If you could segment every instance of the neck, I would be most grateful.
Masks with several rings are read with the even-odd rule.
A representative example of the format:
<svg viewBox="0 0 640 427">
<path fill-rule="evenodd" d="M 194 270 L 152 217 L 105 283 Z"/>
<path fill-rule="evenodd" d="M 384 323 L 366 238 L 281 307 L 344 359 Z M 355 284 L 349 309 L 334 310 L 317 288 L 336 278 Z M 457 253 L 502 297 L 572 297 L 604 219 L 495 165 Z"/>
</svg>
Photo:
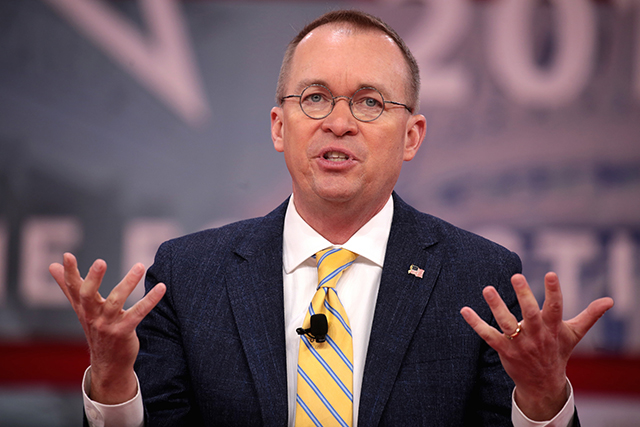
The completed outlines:
<svg viewBox="0 0 640 427">
<path fill-rule="evenodd" d="M 303 220 L 317 232 L 326 239 L 333 244 L 340 245 L 348 241 L 349 239 L 384 207 L 388 200 L 388 196 L 383 199 L 373 201 L 365 205 L 357 203 L 353 201 L 339 202 L 328 202 L 324 201 L 314 204 L 306 203 L 298 198 L 294 195 L 294 202 L 296 210 Z"/>
</svg>

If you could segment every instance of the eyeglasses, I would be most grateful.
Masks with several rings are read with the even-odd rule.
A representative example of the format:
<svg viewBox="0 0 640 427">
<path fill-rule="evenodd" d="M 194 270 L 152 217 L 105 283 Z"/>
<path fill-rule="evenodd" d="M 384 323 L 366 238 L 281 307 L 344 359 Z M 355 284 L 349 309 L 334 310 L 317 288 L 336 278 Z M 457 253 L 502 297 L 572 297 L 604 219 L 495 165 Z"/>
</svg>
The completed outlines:
<svg viewBox="0 0 640 427">
<path fill-rule="evenodd" d="M 290 95 L 280 98 L 281 105 L 286 99 L 293 98 L 299 98 L 299 104 L 304 114 L 313 119 L 322 119 L 330 115 L 338 99 L 343 98 L 349 101 L 350 110 L 353 116 L 358 120 L 364 122 L 370 122 L 375 120 L 382 115 L 385 109 L 385 104 L 391 104 L 401 106 L 411 113 L 414 111 L 406 105 L 398 102 L 384 100 L 382 94 L 376 89 L 372 87 L 364 87 L 357 90 L 351 97 L 341 96 L 334 97 L 331 91 L 323 85 L 319 84 L 313 84 L 308 86 L 302 91 L 300 95 Z"/>
</svg>

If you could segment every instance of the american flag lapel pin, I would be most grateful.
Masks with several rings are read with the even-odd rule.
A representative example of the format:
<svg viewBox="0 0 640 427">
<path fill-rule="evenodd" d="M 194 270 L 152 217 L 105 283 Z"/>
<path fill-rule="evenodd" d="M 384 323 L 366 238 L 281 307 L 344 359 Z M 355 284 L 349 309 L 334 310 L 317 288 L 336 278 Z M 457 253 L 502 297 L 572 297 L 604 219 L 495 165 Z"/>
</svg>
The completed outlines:
<svg viewBox="0 0 640 427">
<path fill-rule="evenodd" d="M 419 278 L 423 278 L 424 270 L 415 265 L 412 264 L 409 269 L 407 273 L 415 276 Z"/>
</svg>

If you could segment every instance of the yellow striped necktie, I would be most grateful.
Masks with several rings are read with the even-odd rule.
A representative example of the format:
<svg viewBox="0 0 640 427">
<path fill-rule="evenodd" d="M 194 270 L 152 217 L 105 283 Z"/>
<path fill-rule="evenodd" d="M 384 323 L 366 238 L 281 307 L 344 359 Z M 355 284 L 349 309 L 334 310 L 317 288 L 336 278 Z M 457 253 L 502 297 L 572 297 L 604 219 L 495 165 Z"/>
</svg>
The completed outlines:
<svg viewBox="0 0 640 427">
<path fill-rule="evenodd" d="M 314 342 L 305 335 L 301 335 L 299 352 L 296 407 L 296 427 L 307 426 L 351 426 L 353 422 L 353 349 L 351 331 L 347 315 L 335 291 L 335 287 L 341 275 L 355 260 L 357 254 L 341 248 L 330 248 L 316 253 L 316 260 L 318 271 L 318 286 L 305 317 L 303 328 L 309 328 L 311 315 L 323 313 L 327 316 L 328 330 L 325 343 Z"/>
</svg>

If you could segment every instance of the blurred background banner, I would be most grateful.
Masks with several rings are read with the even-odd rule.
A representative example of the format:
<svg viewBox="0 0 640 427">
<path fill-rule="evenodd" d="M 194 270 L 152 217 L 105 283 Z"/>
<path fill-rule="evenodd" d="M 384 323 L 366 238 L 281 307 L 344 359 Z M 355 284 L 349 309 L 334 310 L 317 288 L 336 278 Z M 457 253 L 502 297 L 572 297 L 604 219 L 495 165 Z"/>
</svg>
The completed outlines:
<svg viewBox="0 0 640 427">
<path fill-rule="evenodd" d="M 109 266 L 103 289 L 105 296 L 136 261 L 149 266 L 160 243 L 175 236 L 270 212 L 292 191 L 283 157 L 272 148 L 269 123 L 278 72 L 286 44 L 309 21 L 328 10 L 354 7 L 378 15 L 396 28 L 413 50 L 422 71 L 421 111 L 428 119 L 428 134 L 419 155 L 405 166 L 396 190 L 411 205 L 496 241 L 521 254 L 526 274 L 542 302 L 543 273 L 556 270 L 563 286 L 566 318 L 574 316 L 596 297 L 611 295 L 617 303 L 582 341 L 568 372 L 580 396 L 593 408 L 610 408 L 608 421 L 624 413 L 619 425 L 638 425 L 640 394 L 640 37 L 640 1 L 548 0 L 297 1 L 43 0 L 0 0 L 0 425 L 51 425 L 76 425 L 81 407 L 78 395 L 80 377 L 88 361 L 81 328 L 66 299 L 48 273 L 48 264 L 61 260 L 64 250 L 77 254 L 83 275 L 96 257 L 104 258 Z M 34 405 L 49 408 L 46 423 L 40 423 Z M 599 410 L 588 416 L 583 425 L 598 425 Z"/>
</svg>

